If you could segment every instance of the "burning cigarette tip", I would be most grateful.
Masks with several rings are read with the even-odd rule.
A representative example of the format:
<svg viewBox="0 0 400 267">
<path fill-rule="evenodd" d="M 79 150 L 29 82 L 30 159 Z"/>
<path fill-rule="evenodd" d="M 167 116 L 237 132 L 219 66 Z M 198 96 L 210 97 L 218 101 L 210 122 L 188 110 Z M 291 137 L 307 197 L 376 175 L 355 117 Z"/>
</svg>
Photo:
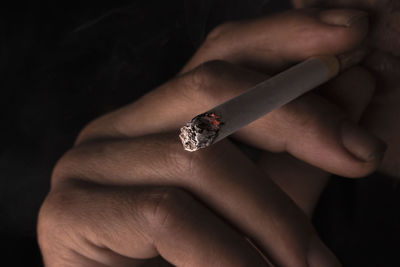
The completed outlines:
<svg viewBox="0 0 400 267">
<path fill-rule="evenodd" d="M 214 113 L 210 112 L 201 114 L 193 118 L 193 119 L 180 129 L 181 132 L 179 136 L 181 140 L 185 150 L 192 152 L 197 150 L 203 148 L 210 146 L 214 141 L 218 135 L 220 128 L 223 124 L 221 117 Z"/>
<path fill-rule="evenodd" d="M 180 138 L 183 144 L 184 149 L 191 152 L 203 148 L 207 147 L 229 136 L 235 132 L 268 113 L 286 104 L 300 96 L 321 85 L 337 75 L 341 71 L 353 65 L 361 60 L 363 53 L 359 52 L 338 56 L 340 57 L 330 55 L 313 57 L 293 66 L 269 79 L 263 81 L 245 91 L 241 94 L 218 105 L 208 111 L 193 118 L 191 121 L 181 128 Z"/>
</svg>

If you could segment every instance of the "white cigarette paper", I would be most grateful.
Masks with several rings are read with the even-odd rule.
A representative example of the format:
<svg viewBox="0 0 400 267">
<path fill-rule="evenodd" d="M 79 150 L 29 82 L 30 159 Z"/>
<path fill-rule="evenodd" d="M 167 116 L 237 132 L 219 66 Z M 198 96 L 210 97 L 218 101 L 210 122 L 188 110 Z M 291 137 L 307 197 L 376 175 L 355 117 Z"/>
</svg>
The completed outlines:
<svg viewBox="0 0 400 267">
<path fill-rule="evenodd" d="M 181 132 L 180 137 L 185 150 L 190 151 L 195 151 L 201 148 L 207 147 L 219 141 L 270 112 L 284 105 L 326 82 L 338 74 L 341 65 L 335 56 L 325 56 L 312 58 L 302 62 L 282 72 L 277 75 L 262 82 L 238 96 L 225 102 L 206 112 L 197 116 L 181 128 Z"/>
</svg>

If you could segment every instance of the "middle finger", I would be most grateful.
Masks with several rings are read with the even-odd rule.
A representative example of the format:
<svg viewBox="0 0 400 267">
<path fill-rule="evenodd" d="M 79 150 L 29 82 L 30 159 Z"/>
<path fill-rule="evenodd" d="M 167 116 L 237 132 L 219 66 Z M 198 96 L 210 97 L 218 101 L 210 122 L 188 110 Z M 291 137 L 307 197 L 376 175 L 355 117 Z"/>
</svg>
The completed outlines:
<svg viewBox="0 0 400 267">
<path fill-rule="evenodd" d="M 350 177 L 364 176 L 374 170 L 379 162 L 384 147 L 381 141 L 374 136 L 363 130 L 350 120 L 346 118 L 346 114 L 326 99 L 313 93 L 309 93 L 266 115 L 235 133 L 234 137 L 265 150 L 280 152 L 286 151 L 298 158 L 310 164 L 332 173 Z M 148 94 L 136 102 L 101 118 L 90 124 L 83 132 L 78 140 L 77 144 L 96 139 L 115 137 L 132 137 L 174 130 L 181 126 L 196 115 L 210 109 L 219 104 L 243 92 L 266 78 L 266 76 L 223 62 L 209 62 L 186 74 L 173 80 Z"/>
<path fill-rule="evenodd" d="M 67 153 L 57 166 L 53 177 L 59 181 L 73 177 L 81 177 L 93 182 L 110 185 L 162 185 L 183 187 L 198 197 L 219 214 L 231 222 L 246 235 L 252 239 L 276 264 L 284 266 L 309 266 L 310 262 L 321 261 L 336 262 L 329 250 L 321 243 L 306 216 L 272 181 L 263 175 L 249 159 L 227 140 L 223 141 L 212 147 L 195 153 L 190 153 L 182 150 L 181 145 L 177 138 L 176 133 L 154 135 L 124 140 L 93 142 L 77 147 Z M 313 266 L 327 266 L 319 262 Z"/>
</svg>

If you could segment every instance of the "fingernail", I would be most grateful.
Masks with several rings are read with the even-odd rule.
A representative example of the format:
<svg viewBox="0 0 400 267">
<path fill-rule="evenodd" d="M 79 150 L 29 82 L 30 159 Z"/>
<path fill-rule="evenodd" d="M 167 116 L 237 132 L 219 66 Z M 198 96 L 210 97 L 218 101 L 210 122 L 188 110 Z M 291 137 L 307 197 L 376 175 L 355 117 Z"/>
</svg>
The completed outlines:
<svg viewBox="0 0 400 267">
<path fill-rule="evenodd" d="M 387 146 L 384 142 L 360 127 L 352 121 L 348 120 L 343 120 L 341 127 L 341 132 L 342 142 L 345 148 L 354 156 L 358 159 L 365 162 L 378 161 L 382 159 L 387 148 Z"/>
<path fill-rule="evenodd" d="M 322 10 L 319 14 L 319 19 L 323 22 L 330 25 L 339 26 L 350 27 L 363 20 L 366 20 L 368 17 L 368 13 L 364 11 L 348 9 L 330 9 L 326 10 Z"/>
<path fill-rule="evenodd" d="M 309 248 L 307 254 L 307 263 L 309 267 L 322 267 L 320 266 L 328 267 L 332 267 L 341 266 L 340 262 L 337 259 L 329 249 L 320 241 L 318 237 L 314 236 L 315 237 L 312 237 L 309 244 Z"/>
</svg>

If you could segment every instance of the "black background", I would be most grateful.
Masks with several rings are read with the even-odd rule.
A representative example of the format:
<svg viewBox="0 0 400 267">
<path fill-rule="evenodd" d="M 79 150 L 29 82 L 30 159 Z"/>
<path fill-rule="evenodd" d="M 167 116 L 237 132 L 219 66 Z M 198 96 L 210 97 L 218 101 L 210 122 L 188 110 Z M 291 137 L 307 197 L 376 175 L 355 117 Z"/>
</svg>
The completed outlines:
<svg viewBox="0 0 400 267">
<path fill-rule="evenodd" d="M 79 130 L 91 119 L 136 99 L 146 92 L 169 79 L 178 71 L 202 41 L 209 30 L 223 21 L 256 16 L 290 7 L 286 1 L 241 0 L 169 1 L 154 0 L 118 1 L 82 1 L 77 3 L 58 1 L 13 2 L 2 5 L 0 9 L 0 66 L 1 114 L 5 114 L 1 121 L 0 178 L 0 257 L 2 266 L 42 266 L 41 258 L 36 239 L 36 223 L 38 210 L 49 189 L 51 170 L 57 160 L 72 144 Z M 341 178 L 334 179 L 322 196 L 314 221 L 324 240 L 347 266 L 400 266 L 397 251 L 400 235 L 398 228 L 400 200 L 398 182 L 382 175 L 374 175 L 359 181 L 351 181 Z"/>
</svg>

